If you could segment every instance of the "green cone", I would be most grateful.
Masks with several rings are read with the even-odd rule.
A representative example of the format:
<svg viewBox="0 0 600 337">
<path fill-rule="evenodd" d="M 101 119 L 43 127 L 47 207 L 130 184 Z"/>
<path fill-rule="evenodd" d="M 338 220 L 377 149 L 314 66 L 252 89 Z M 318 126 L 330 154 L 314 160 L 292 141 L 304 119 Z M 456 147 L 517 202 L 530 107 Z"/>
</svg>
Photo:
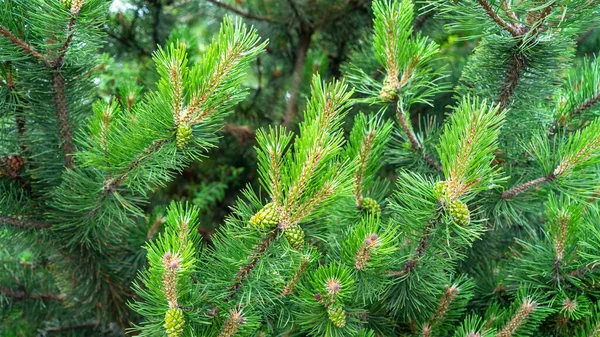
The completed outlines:
<svg viewBox="0 0 600 337">
<path fill-rule="evenodd" d="M 386 79 L 382 88 L 379 95 L 382 101 L 387 102 L 393 101 L 393 100 L 397 98 L 397 92 L 393 85 L 392 85 L 388 79 Z"/>
<path fill-rule="evenodd" d="M 305 236 L 303 231 L 300 227 L 299 225 L 294 225 L 285 230 L 284 234 L 288 242 L 293 249 L 297 250 L 301 250 L 304 244 L 304 236 Z"/>
<path fill-rule="evenodd" d="M 346 324 L 346 314 L 341 305 L 337 304 L 334 304 L 328 307 L 327 311 L 329 320 L 337 327 L 340 328 L 344 328 Z"/>
<path fill-rule="evenodd" d="M 367 197 L 362 200 L 362 210 L 369 214 L 372 214 L 378 217 L 381 213 L 381 209 L 379 204 L 374 199 Z"/>
<path fill-rule="evenodd" d="M 183 312 L 180 308 L 176 307 L 172 307 L 174 308 L 169 308 L 165 315 L 165 322 L 164 327 L 169 337 L 180 337 L 183 332 L 185 322 Z"/>
<path fill-rule="evenodd" d="M 177 126 L 176 137 L 177 148 L 182 149 L 186 147 L 190 142 L 192 138 L 192 129 L 191 127 L 188 123 L 184 122 Z"/>
<path fill-rule="evenodd" d="M 446 199 L 448 197 L 448 193 L 447 182 L 445 181 L 438 181 L 434 186 L 434 195 L 440 200 Z"/>
<path fill-rule="evenodd" d="M 268 203 L 249 220 L 249 223 L 254 227 L 265 229 L 275 227 L 278 223 L 278 215 L 273 203 Z"/>
<path fill-rule="evenodd" d="M 453 218 L 456 224 L 462 226 L 467 226 L 470 222 L 470 212 L 467 205 L 463 202 L 459 200 L 453 200 L 449 207 L 449 213 Z"/>
</svg>

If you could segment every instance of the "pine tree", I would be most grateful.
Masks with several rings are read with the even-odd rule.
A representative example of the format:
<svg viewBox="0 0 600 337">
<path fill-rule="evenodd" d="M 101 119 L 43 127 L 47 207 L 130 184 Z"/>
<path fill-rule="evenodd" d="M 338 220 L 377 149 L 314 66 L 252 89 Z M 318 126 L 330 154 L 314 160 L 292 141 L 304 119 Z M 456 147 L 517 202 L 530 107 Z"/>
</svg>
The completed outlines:
<svg viewBox="0 0 600 337">
<path fill-rule="evenodd" d="M 93 77 L 101 35 L 98 30 L 105 4 L 101 1 L 6 1 L 0 12 L 0 59 L 2 63 L 3 144 L 0 219 L 6 273 L 0 274 L 0 316 L 7 334 L 61 331 L 152 336 L 487 336 L 596 336 L 600 330 L 600 300 L 597 289 L 600 243 L 598 199 L 600 158 L 600 74 L 597 58 L 586 58 L 575 68 L 575 38 L 599 23 L 600 4 L 589 0 L 517 1 L 476 0 L 428 2 L 421 10 L 446 22 L 448 29 L 479 40 L 453 90 L 439 45 L 415 29 L 415 9 L 412 0 L 376 0 L 372 2 L 373 30 L 357 43 L 343 67 L 344 78 L 328 80 L 314 73 L 301 124 L 292 129 L 300 83 L 292 82 L 283 125 L 256 129 L 256 152 L 260 188 L 247 187 L 223 223 L 207 242 L 200 239 L 200 209 L 188 203 L 172 202 L 165 212 L 163 231 L 142 218 L 150 193 L 215 145 L 225 116 L 244 99 L 243 77 L 265 46 L 256 31 L 226 17 L 217 36 L 196 63 L 188 60 L 183 42 L 157 49 L 153 56 L 159 78 L 154 89 L 142 95 L 135 89 L 109 101 L 92 102 Z M 213 4 L 255 21 L 278 21 L 291 9 L 295 33 L 309 40 L 325 25 L 309 2 L 250 1 L 247 12 L 232 4 L 210 0 Z M 447 91 L 455 95 L 443 121 L 414 113 Z M 360 2 L 321 2 L 333 13 L 337 5 L 361 7 Z M 298 46 L 297 64 L 309 47 Z M 271 4 L 277 16 L 265 16 Z"/>
<path fill-rule="evenodd" d="M 194 332 L 203 335 L 225 335 L 231 331 L 231 312 L 243 312 L 244 320 L 235 325 L 237 335 L 285 335 L 344 336 L 379 335 L 463 336 L 589 335 L 597 327 L 598 317 L 592 303 L 598 299 L 589 290 L 596 275 L 597 246 L 590 241 L 576 242 L 581 230 L 591 239 L 597 212 L 595 200 L 598 152 L 594 85 L 582 82 L 598 80 L 594 60 L 585 62 L 586 67 L 568 75 L 574 36 L 593 24 L 598 5 L 587 2 L 496 4 L 485 1 L 432 3 L 430 9 L 481 38 L 456 90 L 456 102 L 444 124 L 428 123 L 426 128 L 413 127 L 409 112 L 415 105 L 432 103 L 436 94 L 449 89 L 444 81 L 444 70 L 436 67 L 440 57 L 437 44 L 413 30 L 413 4 L 409 1 L 374 1 L 374 27 L 371 47 L 356 52 L 354 61 L 345 66 L 347 79 L 356 89 L 358 98 L 352 101 L 344 83 L 323 84 L 316 76 L 298 136 L 280 128 L 257 131 L 259 172 L 265 196 L 249 189 L 214 238 L 211 246 L 202 247 L 195 279 L 202 285 L 196 303 L 204 303 L 206 325 Z M 381 106 L 381 113 L 357 114 L 347 143 L 342 141 L 340 122 L 352 102 Z M 399 169 L 394 190 L 376 176 L 384 153 L 396 163 L 412 163 Z M 303 231 L 306 244 L 300 249 L 290 246 L 285 234 L 298 228 Z M 378 80 L 370 75 L 375 71 L 364 58 L 373 58 L 386 75 Z M 256 226 L 256 221 L 275 208 L 268 226 Z M 397 132 L 386 118 L 388 108 L 396 112 Z M 571 123 L 563 115 L 580 118 L 589 112 L 587 122 Z M 148 307 L 145 302 L 135 302 L 138 313 Z M 146 327 L 140 327 L 148 336 L 160 331 Z M 382 204 L 381 215 L 367 210 Z M 151 290 L 159 297 L 165 290 L 158 287 Z M 525 179 L 541 171 L 543 178 Z M 517 237 L 516 246 L 507 238 Z M 327 124 L 319 121 L 337 117 Z"/>
<path fill-rule="evenodd" d="M 149 192 L 167 182 L 215 143 L 224 118 L 247 94 L 241 84 L 249 66 L 265 46 L 253 29 L 249 29 L 238 20 L 225 19 L 220 32 L 208 49 L 204 59 L 189 67 L 183 44 L 174 44 L 156 51 L 154 59 L 159 77 L 157 88 L 141 97 L 124 96 L 119 100 L 93 102 L 92 82 L 98 58 L 94 57 L 102 36 L 99 31 L 106 8 L 106 1 L 74 1 L 37 0 L 5 2 L 0 10 L 0 58 L 3 62 L 2 111 L 3 136 L 2 150 L 13 154 L 8 157 L 8 179 L 2 179 L 0 198 L 0 223 L 5 227 L 0 234 L 3 249 L 2 258 L 7 260 L 6 271 L 1 274 L 2 320 L 28 322 L 26 327 L 2 323 L 2 334 L 25 333 L 88 329 L 103 330 L 126 328 L 137 319 L 125 304 L 132 295 L 130 284 L 145 260 L 138 249 L 149 236 L 141 207 L 148 199 Z M 175 298 L 165 326 L 171 336 L 177 336 L 190 320 L 183 318 Z M 172 256 L 170 278 L 176 283 L 187 264 L 178 260 L 188 256 Z"/>
</svg>

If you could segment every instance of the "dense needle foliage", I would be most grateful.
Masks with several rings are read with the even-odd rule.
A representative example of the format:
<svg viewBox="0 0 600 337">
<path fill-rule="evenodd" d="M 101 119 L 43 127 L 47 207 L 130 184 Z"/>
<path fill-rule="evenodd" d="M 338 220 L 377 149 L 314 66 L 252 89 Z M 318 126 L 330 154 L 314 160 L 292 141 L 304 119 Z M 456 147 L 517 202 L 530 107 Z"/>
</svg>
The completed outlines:
<svg viewBox="0 0 600 337">
<path fill-rule="evenodd" d="M 600 335 L 600 211 L 600 63 L 597 59 L 600 3 L 588 0 L 459 0 L 306 1 L 300 0 L 196 1 L 0 0 L 0 334 L 8 336 L 332 336 L 452 336 L 456 337 L 593 336 Z"/>
</svg>

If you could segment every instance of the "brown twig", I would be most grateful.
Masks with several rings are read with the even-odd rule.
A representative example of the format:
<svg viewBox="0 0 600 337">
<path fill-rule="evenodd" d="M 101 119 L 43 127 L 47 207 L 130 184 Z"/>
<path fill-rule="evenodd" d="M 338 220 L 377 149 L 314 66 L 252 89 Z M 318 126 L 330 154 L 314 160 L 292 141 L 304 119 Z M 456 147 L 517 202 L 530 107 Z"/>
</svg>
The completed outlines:
<svg viewBox="0 0 600 337">
<path fill-rule="evenodd" d="M 0 224 L 6 224 L 11 225 L 16 227 L 27 228 L 48 228 L 52 226 L 52 225 L 53 224 L 44 222 L 36 221 L 32 220 L 18 219 L 3 215 L 0 215 Z"/>
<path fill-rule="evenodd" d="M 135 159 L 125 171 L 116 177 L 106 181 L 104 187 L 103 191 L 106 193 L 111 193 L 115 191 L 127 178 L 131 172 L 137 168 L 144 162 L 148 159 L 150 155 L 158 151 L 163 146 L 169 142 L 166 140 L 156 140 L 142 153 Z"/>
<path fill-rule="evenodd" d="M 227 290 L 230 294 L 229 299 L 233 299 L 238 291 L 245 282 L 248 276 L 253 270 L 256 266 L 266 251 L 276 238 L 280 232 L 280 229 L 276 228 L 264 238 L 261 241 L 256 247 L 249 257 L 248 263 L 240 267 L 234 278 L 234 284 Z"/>
<path fill-rule="evenodd" d="M 38 336 L 46 336 L 48 333 L 59 332 L 67 331 L 72 330 L 89 329 L 96 328 L 100 326 L 100 322 L 96 321 L 88 321 L 90 322 L 85 322 L 71 325 L 67 325 L 54 327 L 49 327 L 44 329 Z"/>
<path fill-rule="evenodd" d="M 490 3 L 486 0 L 477 0 L 478 4 L 484 9 L 486 13 L 495 23 L 515 37 L 522 35 L 521 31 L 503 19 L 495 12 Z"/>
<path fill-rule="evenodd" d="M 272 23 L 278 23 L 273 19 L 268 17 L 255 14 L 248 12 L 228 4 L 218 0 L 206 0 L 216 6 L 220 7 L 236 14 L 243 17 L 254 20 L 267 22 Z"/>
<path fill-rule="evenodd" d="M 23 51 L 37 59 L 47 66 L 49 65 L 48 60 L 39 52 L 32 46 L 23 40 L 20 39 L 11 32 L 5 27 L 2 25 L 0 25 L 0 34 L 4 36 L 10 40 L 14 44 L 22 49 Z"/>
<path fill-rule="evenodd" d="M 19 290 L 15 290 L 8 288 L 0 286 L 0 294 L 5 296 L 14 300 L 20 300 L 37 299 L 45 301 L 48 300 L 57 300 L 59 301 L 65 299 L 61 295 L 53 293 L 48 293 L 28 292 Z"/>
<path fill-rule="evenodd" d="M 396 101 L 397 107 L 397 114 L 399 121 L 401 127 L 405 133 L 408 139 L 410 144 L 410 148 L 422 156 L 426 163 L 432 168 L 438 171 L 443 171 L 443 169 L 439 163 L 431 156 L 424 152 L 423 146 L 417 138 L 408 121 L 405 116 L 404 112 L 399 101 Z"/>
<path fill-rule="evenodd" d="M 503 84 L 497 102 L 500 106 L 499 111 L 506 108 L 510 100 L 514 95 L 516 87 L 521 78 L 523 74 L 522 68 L 523 68 L 525 64 L 525 60 L 523 56 L 517 51 L 514 55 L 511 68 L 506 72 Z M 518 48 L 521 44 L 519 42 Z"/>
<path fill-rule="evenodd" d="M 59 124 L 59 131 L 62 142 L 60 146 L 62 150 L 66 167 L 71 168 L 73 165 L 73 158 L 74 146 L 69 115 L 68 108 L 66 101 L 66 86 L 65 81 L 61 73 L 56 70 L 53 70 L 52 77 L 53 99 L 56 110 L 56 114 Z"/>
<path fill-rule="evenodd" d="M 591 97 L 586 100 L 581 104 L 575 107 L 569 115 L 572 116 L 577 116 L 581 114 L 586 110 L 590 108 L 596 104 L 600 102 L 600 92 L 597 93 L 597 94 Z"/>
<path fill-rule="evenodd" d="M 545 183 L 549 182 L 557 178 L 553 173 L 552 173 L 547 176 L 541 177 L 527 182 L 514 187 L 502 193 L 501 198 L 504 200 L 512 198 L 525 191 L 531 188 L 539 185 Z"/>
<path fill-rule="evenodd" d="M 420 259 L 423 257 L 428 246 L 431 238 L 431 233 L 442 221 L 443 209 L 438 203 L 438 208 L 435 213 L 433 217 L 425 227 L 421 236 L 413 253 L 411 258 L 406 262 L 401 270 L 397 271 L 392 271 L 388 274 L 399 277 L 403 277 L 415 270 L 418 265 Z"/>
</svg>

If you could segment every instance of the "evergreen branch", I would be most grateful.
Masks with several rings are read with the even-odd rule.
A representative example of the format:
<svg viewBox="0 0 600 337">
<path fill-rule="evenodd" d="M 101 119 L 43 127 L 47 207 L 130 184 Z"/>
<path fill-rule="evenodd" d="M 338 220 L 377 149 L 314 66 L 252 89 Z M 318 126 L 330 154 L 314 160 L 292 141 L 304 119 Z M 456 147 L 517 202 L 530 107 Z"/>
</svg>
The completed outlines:
<svg viewBox="0 0 600 337">
<path fill-rule="evenodd" d="M 518 19 L 515 13 L 512 9 L 512 7 L 510 1 L 506 0 L 504 0 L 501 5 L 506 15 L 516 22 Z"/>
<path fill-rule="evenodd" d="M 233 281 L 235 283 L 227 290 L 230 294 L 229 300 L 233 299 L 238 291 L 242 286 L 245 282 L 248 276 L 253 270 L 256 266 L 264 254 L 276 238 L 281 231 L 279 228 L 276 228 L 264 238 L 259 243 L 249 257 L 248 263 L 243 266 L 240 266 L 239 270 L 236 274 Z"/>
<path fill-rule="evenodd" d="M 514 55 L 511 68 L 506 72 L 505 77 L 503 83 L 501 87 L 501 91 L 497 101 L 501 108 L 500 110 L 505 109 L 508 105 L 509 101 L 514 95 L 516 87 L 521 78 L 523 74 L 522 68 L 524 67 L 525 63 L 525 58 L 520 54 L 518 53 Z M 518 46 L 522 45 L 520 43 Z"/>
<path fill-rule="evenodd" d="M 485 11 L 488 16 L 499 26 L 511 34 L 512 36 L 517 37 L 523 33 L 500 17 L 494 10 L 491 5 L 487 0 L 477 0 L 477 2 Z"/>
<path fill-rule="evenodd" d="M 0 215 L 0 224 L 6 224 L 11 225 L 16 227 L 27 228 L 48 228 L 52 226 L 52 225 L 53 224 L 44 222 L 29 220 L 16 219 L 8 216 L 2 215 Z"/>
<path fill-rule="evenodd" d="M 63 154 L 66 168 L 71 168 L 73 164 L 73 159 L 72 155 L 74 151 L 74 146 L 70 120 L 66 100 L 65 80 L 61 73 L 54 69 L 52 76 L 53 99 L 59 124 L 59 130 L 61 141 L 62 139 L 61 147 Z"/>
<path fill-rule="evenodd" d="M 65 298 L 61 295 L 53 293 L 51 293 L 28 292 L 19 290 L 15 290 L 1 286 L 0 287 L 0 294 L 5 296 L 14 300 L 29 300 L 29 299 L 46 301 L 49 300 L 54 300 L 61 301 Z"/>
<path fill-rule="evenodd" d="M 557 0 L 554 0 L 552 3 L 543 9 L 538 19 L 537 18 L 538 24 L 534 31 L 536 33 L 542 32 L 542 31 L 546 30 L 545 28 L 541 28 L 542 25 L 550 14 L 554 8 L 557 4 Z"/>
<path fill-rule="evenodd" d="M 438 304 L 438 306 L 430 322 L 430 326 L 434 327 L 440 324 L 444 319 L 448 313 L 449 310 L 452 303 L 460 292 L 460 290 L 456 284 L 447 287 Z"/>
<path fill-rule="evenodd" d="M 241 311 L 237 308 L 230 310 L 228 319 L 224 323 L 220 333 L 219 333 L 218 337 L 234 337 L 237 333 L 240 328 L 240 326 L 246 322 L 246 320 Z"/>
<path fill-rule="evenodd" d="M 81 4 L 77 4 L 83 2 L 75 0 L 72 5 L 71 10 L 73 15 L 67 24 L 66 33 L 66 37 L 67 37 L 65 41 L 59 50 L 59 55 L 52 63 L 53 67 L 58 69 L 62 66 L 65 56 L 72 41 L 74 34 L 74 27 L 79 15 L 80 7 L 81 9 Z"/>
<path fill-rule="evenodd" d="M 54 327 L 49 327 L 42 330 L 38 335 L 38 337 L 42 337 L 47 336 L 47 334 L 55 332 L 61 332 L 73 330 L 89 329 L 96 328 L 100 326 L 100 322 L 93 320 L 95 321 L 90 321 L 71 325 L 67 325 Z"/>
<path fill-rule="evenodd" d="M 149 146 L 148 146 L 144 152 L 138 155 L 136 159 L 132 162 L 128 168 L 118 176 L 114 178 L 107 180 L 105 183 L 103 190 L 106 193 L 112 193 L 128 178 L 129 174 L 137 168 L 147 160 L 148 160 L 150 156 L 159 150 L 169 142 L 166 140 L 156 140 Z"/>
<path fill-rule="evenodd" d="M 523 325 L 527 319 L 537 308 L 537 304 L 530 299 L 526 298 L 516 312 L 509 322 L 498 332 L 497 337 L 512 337 L 517 331 Z"/>
<path fill-rule="evenodd" d="M 318 192 L 310 199 L 305 203 L 298 207 L 298 211 L 294 212 L 293 216 L 291 216 L 287 222 L 288 227 L 298 223 L 305 217 L 307 216 L 321 203 L 328 197 L 334 193 L 335 189 L 335 182 L 337 175 L 330 180 L 326 182 Z"/>
<path fill-rule="evenodd" d="M 589 98 L 579 105 L 574 108 L 570 113 L 569 116 L 578 116 L 582 114 L 582 113 L 596 104 L 600 102 L 600 92 L 597 93 L 597 94 Z"/>
<path fill-rule="evenodd" d="M 284 297 L 290 295 L 296 288 L 300 279 L 304 274 L 309 263 L 310 262 L 308 258 L 304 257 L 303 257 L 301 262 L 299 266 L 297 267 L 289 281 L 284 287 L 284 289 L 280 295 L 282 297 Z"/>
<path fill-rule="evenodd" d="M 542 184 L 553 181 L 556 177 L 553 172 L 549 175 L 532 180 L 514 187 L 502 193 L 501 199 L 505 200 L 510 199 L 529 189 Z"/>
<path fill-rule="evenodd" d="M 307 30 L 309 31 L 299 33 L 297 50 L 295 62 L 290 88 L 288 92 L 289 96 L 285 113 L 283 117 L 282 124 L 288 126 L 295 118 L 297 111 L 297 102 L 299 94 L 304 78 L 303 70 L 306 58 L 310 45 L 313 32 L 312 30 Z"/>
<path fill-rule="evenodd" d="M 227 10 L 240 16 L 253 20 L 262 21 L 270 23 L 278 23 L 274 19 L 267 17 L 248 12 L 218 0 L 206 0 L 216 6 L 217 6 Z"/>
<path fill-rule="evenodd" d="M 23 40 L 20 39 L 11 32 L 5 27 L 2 25 L 0 25 L 0 34 L 4 36 L 8 39 L 15 45 L 21 48 L 23 51 L 37 59 L 47 66 L 49 65 L 48 60 L 39 52 L 32 46 Z"/>
<path fill-rule="evenodd" d="M 428 224 L 423 230 L 422 236 L 420 237 L 416 247 L 410 259 L 406 261 L 402 269 L 398 271 L 392 271 L 388 273 L 392 275 L 398 277 L 403 277 L 416 269 L 419 263 L 419 261 L 424 255 L 426 250 L 429 245 L 430 240 L 431 236 L 431 232 L 442 222 L 443 216 L 443 209 L 438 202 L 438 208 L 435 213 L 433 217 Z"/>
<path fill-rule="evenodd" d="M 359 210 L 362 206 L 363 192 L 363 181 L 364 181 L 367 168 L 373 145 L 373 141 L 375 136 L 375 132 L 374 130 L 364 136 L 361 145 L 359 153 L 359 162 L 358 167 L 354 175 L 354 194 L 356 201 L 356 205 Z"/>
<path fill-rule="evenodd" d="M 422 156 L 424 160 L 432 169 L 442 172 L 443 170 L 442 166 L 430 155 L 424 152 L 423 146 L 417 138 L 413 130 L 408 121 L 402 108 L 402 103 L 396 100 L 397 108 L 397 114 L 399 121 L 401 127 L 407 136 L 410 144 L 410 148 Z"/>
</svg>

